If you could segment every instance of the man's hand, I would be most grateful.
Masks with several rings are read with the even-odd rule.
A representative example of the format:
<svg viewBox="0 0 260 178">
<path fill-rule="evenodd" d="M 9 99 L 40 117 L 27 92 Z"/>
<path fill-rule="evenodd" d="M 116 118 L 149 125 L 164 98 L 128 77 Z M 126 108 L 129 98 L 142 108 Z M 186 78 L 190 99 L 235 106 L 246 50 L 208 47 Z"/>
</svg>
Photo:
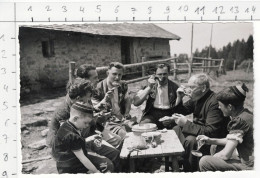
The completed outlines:
<svg viewBox="0 0 260 178">
<path fill-rule="evenodd" d="M 209 144 L 209 137 L 208 137 L 204 135 L 198 135 L 196 138 L 197 141 L 201 141 L 206 143 L 204 144 Z"/>
<path fill-rule="evenodd" d="M 186 123 L 187 122 L 187 118 L 181 114 L 176 114 L 178 113 L 172 115 L 172 116 L 175 121 L 175 123 L 179 126 L 183 127 Z"/>
<path fill-rule="evenodd" d="M 96 115 L 96 122 L 102 125 L 104 125 L 107 121 L 110 117 L 111 118 L 112 115 L 111 112 L 104 112 L 102 111 L 97 114 Z"/>
<path fill-rule="evenodd" d="M 177 90 L 176 93 L 177 93 L 177 97 L 182 99 L 185 95 L 185 87 L 181 85 Z"/>
<path fill-rule="evenodd" d="M 148 80 L 148 87 L 153 88 L 154 85 L 156 84 L 155 75 L 152 75 Z"/>
<path fill-rule="evenodd" d="M 173 118 L 174 117 L 167 116 L 165 116 L 159 119 L 159 121 L 163 123 L 162 124 L 166 127 L 170 125 L 174 122 L 175 122 Z"/>
<path fill-rule="evenodd" d="M 87 143 L 92 142 L 96 145 L 94 146 L 101 147 L 102 143 L 102 139 L 101 135 L 97 134 L 95 135 L 90 136 L 86 138 L 85 139 L 86 144 Z"/>
<path fill-rule="evenodd" d="M 107 171 L 107 166 L 108 168 L 107 162 L 103 162 L 105 163 L 101 163 L 100 166 L 101 170 L 102 168 L 101 172 L 103 173 Z"/>
<path fill-rule="evenodd" d="M 110 90 L 108 91 L 107 91 L 103 100 L 106 100 L 104 101 L 109 102 L 113 96 L 114 92 L 114 90 Z"/>
<path fill-rule="evenodd" d="M 109 101 L 110 103 L 112 96 L 113 98 L 114 90 L 111 90 L 107 91 L 107 92 L 104 97 L 99 103 L 94 106 L 94 109 L 97 111 L 99 111 L 103 109 L 107 109 L 109 106 Z"/>
</svg>

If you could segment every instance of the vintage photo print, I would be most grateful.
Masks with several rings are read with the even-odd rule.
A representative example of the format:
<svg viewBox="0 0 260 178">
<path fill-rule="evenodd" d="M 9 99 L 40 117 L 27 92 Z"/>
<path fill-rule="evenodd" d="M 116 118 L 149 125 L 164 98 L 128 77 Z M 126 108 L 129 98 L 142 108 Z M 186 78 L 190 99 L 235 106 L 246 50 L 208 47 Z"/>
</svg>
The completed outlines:
<svg viewBox="0 0 260 178">
<path fill-rule="evenodd" d="M 43 23 L 19 25 L 20 89 L 21 135 L 22 174 L 86 174 L 103 173 L 112 176 L 108 173 L 148 173 L 166 173 L 172 177 L 177 173 L 197 173 L 211 171 L 232 171 L 239 172 L 254 171 L 255 156 L 254 151 L 256 137 L 254 133 L 254 73 L 254 51 L 255 47 L 254 24 L 250 22 L 174 23 L 126 23 Z"/>
</svg>

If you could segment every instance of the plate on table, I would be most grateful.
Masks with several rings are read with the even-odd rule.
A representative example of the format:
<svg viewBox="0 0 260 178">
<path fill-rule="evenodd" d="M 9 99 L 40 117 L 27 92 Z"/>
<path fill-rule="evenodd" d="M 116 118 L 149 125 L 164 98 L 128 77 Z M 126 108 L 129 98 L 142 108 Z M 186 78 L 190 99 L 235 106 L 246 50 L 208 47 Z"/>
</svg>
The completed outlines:
<svg viewBox="0 0 260 178">
<path fill-rule="evenodd" d="M 161 133 L 159 132 L 146 132 L 141 134 L 142 136 L 147 138 L 154 137 L 160 137 L 161 135 Z"/>
</svg>

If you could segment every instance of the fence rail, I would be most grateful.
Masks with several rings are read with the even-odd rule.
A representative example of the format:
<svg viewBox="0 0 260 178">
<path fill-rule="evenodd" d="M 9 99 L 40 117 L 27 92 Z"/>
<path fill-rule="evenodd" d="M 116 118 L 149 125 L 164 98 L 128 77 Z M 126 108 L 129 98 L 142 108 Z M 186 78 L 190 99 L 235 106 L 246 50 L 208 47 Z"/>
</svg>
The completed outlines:
<svg viewBox="0 0 260 178">
<path fill-rule="evenodd" d="M 125 73 L 125 75 L 142 73 L 142 77 L 137 78 L 128 80 L 125 82 L 130 83 L 132 83 L 144 80 L 150 77 L 146 74 L 147 66 L 155 65 L 160 63 L 169 62 L 171 67 L 171 71 L 173 75 L 174 80 L 178 78 L 177 77 L 178 73 L 188 73 L 190 68 L 195 71 L 199 70 L 205 72 L 209 72 L 212 70 L 218 69 L 217 72 L 222 72 L 224 68 L 223 63 L 224 59 L 214 59 L 197 57 L 193 57 L 193 59 L 200 60 L 202 60 L 202 62 L 192 63 L 193 64 L 187 63 L 179 63 L 177 62 L 178 58 L 176 57 L 165 59 L 156 60 L 150 61 L 146 61 L 146 57 L 142 57 L 142 62 L 139 63 L 129 64 L 124 65 L 125 69 L 131 69 L 140 67 L 142 71 L 137 71 Z M 70 62 L 69 71 L 69 81 L 72 83 L 75 77 L 75 62 Z M 109 68 L 107 67 L 97 67 L 97 72 L 100 73 L 104 72 Z M 187 68 L 178 68 L 182 66 L 187 66 Z M 217 62 L 219 62 L 219 66 L 215 64 Z M 214 62 L 214 66 L 212 64 Z"/>
</svg>

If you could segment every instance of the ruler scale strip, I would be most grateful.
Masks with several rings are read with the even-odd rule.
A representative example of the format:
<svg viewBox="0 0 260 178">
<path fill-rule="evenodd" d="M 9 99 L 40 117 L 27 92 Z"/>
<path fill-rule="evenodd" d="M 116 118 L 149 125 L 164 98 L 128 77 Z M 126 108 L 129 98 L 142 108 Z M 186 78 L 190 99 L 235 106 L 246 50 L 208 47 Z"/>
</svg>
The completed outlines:
<svg viewBox="0 0 260 178">
<path fill-rule="evenodd" d="M 0 77 L 1 84 L 0 93 L 0 113 L 1 117 L 0 122 L 0 164 L 1 162 L 0 173 L 1 177 L 16 177 L 21 171 L 21 166 L 17 160 L 21 160 L 21 149 L 17 150 L 17 146 L 21 148 L 20 137 L 19 94 L 18 95 L 19 88 L 19 50 L 17 47 L 18 33 L 18 26 L 25 23 L 31 25 L 37 23 L 53 24 L 54 23 L 66 23 L 107 22 L 179 22 L 192 21 L 194 22 L 219 21 L 223 22 L 228 21 L 260 21 L 260 1 L 212 1 L 208 2 L 202 1 L 194 2 L 185 1 L 169 2 L 165 1 L 159 2 L 149 2 L 139 1 L 134 3 L 129 1 L 123 2 L 96 2 L 77 2 L 73 3 L 53 2 L 19 2 L 15 3 L 3 2 L 0 3 Z"/>
</svg>

